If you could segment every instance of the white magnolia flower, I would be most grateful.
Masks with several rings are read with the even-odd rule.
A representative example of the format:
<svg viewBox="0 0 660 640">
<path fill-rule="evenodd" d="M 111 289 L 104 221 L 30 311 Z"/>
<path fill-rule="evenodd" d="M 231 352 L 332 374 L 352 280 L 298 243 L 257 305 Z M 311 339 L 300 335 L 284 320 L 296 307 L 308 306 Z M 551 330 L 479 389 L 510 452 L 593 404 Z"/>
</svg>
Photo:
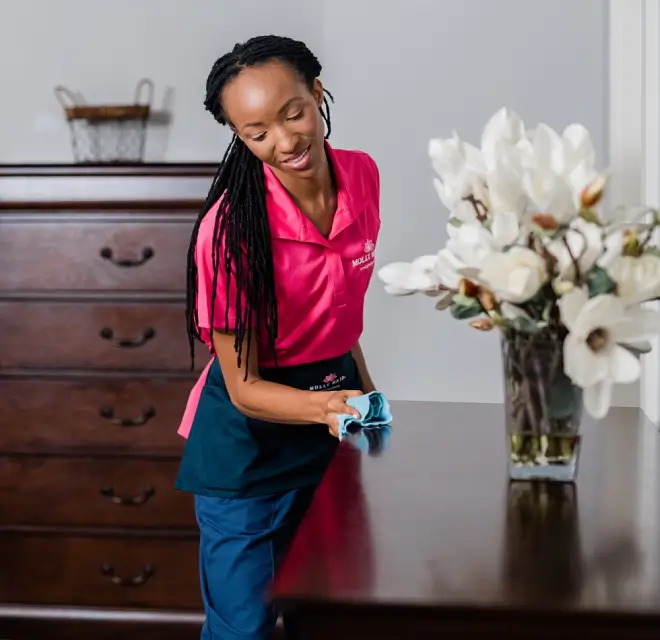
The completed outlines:
<svg viewBox="0 0 660 640">
<path fill-rule="evenodd" d="M 575 267 L 576 260 L 580 274 L 584 275 L 594 266 L 602 254 L 604 246 L 601 227 L 577 217 L 570 223 L 570 227 L 562 237 L 552 239 L 547 246 L 548 251 L 557 259 L 557 269 L 560 280 L 573 282 L 576 278 Z"/>
<path fill-rule="evenodd" d="M 577 288 L 561 298 L 559 303 L 562 321 L 569 330 L 564 346 L 564 366 L 566 375 L 577 385 L 583 388 L 585 405 L 590 414 L 597 418 L 603 418 L 609 410 L 613 383 L 631 383 L 639 378 L 641 371 L 639 360 L 622 345 L 644 341 L 660 332 L 660 314 L 647 309 L 627 307 L 622 299 L 610 294 L 605 294 L 589 299 L 585 288 Z"/>
<path fill-rule="evenodd" d="M 610 276 L 617 285 L 617 295 L 630 305 L 640 303 L 660 297 L 660 258 L 652 254 L 644 254 L 638 257 L 619 255 L 610 263 L 607 269 Z"/>
<path fill-rule="evenodd" d="M 518 115 L 502 108 L 487 123 L 481 138 L 481 150 L 463 141 L 455 134 L 450 139 L 432 139 L 429 144 L 429 155 L 437 176 L 433 182 L 441 202 L 451 211 L 452 215 L 465 222 L 483 222 L 487 211 L 492 215 L 500 212 L 504 214 L 520 213 L 526 208 L 527 198 L 522 184 L 523 156 L 529 157 L 531 146 L 525 135 L 524 125 Z M 478 209 L 467 198 L 479 201 Z"/>
<path fill-rule="evenodd" d="M 442 203 L 447 207 L 454 217 L 466 222 L 478 222 L 477 213 L 472 204 L 464 199 L 473 196 L 488 206 L 488 196 L 485 181 L 485 169 L 480 151 L 475 147 L 461 140 L 455 133 L 450 139 L 430 139 L 428 152 L 434 169 L 438 177 L 433 180 L 434 187 Z"/>
<path fill-rule="evenodd" d="M 594 167 L 595 155 L 588 131 L 580 125 L 571 125 L 560 135 L 547 125 L 540 124 L 535 131 L 532 143 L 532 159 L 523 179 L 525 190 L 535 209 L 535 212 L 550 213 L 562 224 L 570 222 L 576 215 L 579 209 L 582 190 L 598 175 Z"/>
<path fill-rule="evenodd" d="M 500 252 L 517 240 L 519 235 L 519 224 L 516 214 L 499 214 L 491 220 L 490 230 L 478 224 L 464 223 L 458 227 L 448 224 L 447 229 L 448 239 L 445 248 L 454 255 L 462 264 L 462 268 L 480 269 L 492 252 Z"/>
<path fill-rule="evenodd" d="M 525 126 L 521 117 L 515 112 L 503 106 L 487 122 L 481 135 L 481 151 L 484 163 L 488 170 L 492 170 L 497 167 L 501 159 L 500 155 L 504 150 L 509 161 L 514 160 L 513 150 L 524 147 L 527 142 Z"/>
<path fill-rule="evenodd" d="M 436 255 L 427 255 L 419 257 L 410 263 L 404 262 L 395 262 L 384 266 L 378 272 L 379 279 L 385 283 L 385 291 L 391 295 L 401 296 L 422 293 L 429 295 L 436 295 L 444 290 L 457 291 L 463 278 L 462 271 L 467 267 L 466 263 L 455 256 L 452 252 L 445 248 Z"/>
<path fill-rule="evenodd" d="M 385 284 L 385 291 L 391 295 L 410 295 L 416 293 L 423 293 L 432 294 L 441 290 L 442 284 L 436 268 L 438 258 L 434 255 L 426 255 L 415 259 L 412 263 L 402 262 L 394 262 L 386 265 L 378 271 L 378 276 Z"/>
<path fill-rule="evenodd" d="M 533 297 L 548 280 L 548 275 L 545 262 L 537 252 L 527 248 L 515 246 L 504 253 L 492 253 L 486 261 L 479 275 L 479 279 L 485 283 L 493 292 L 497 298 L 516 304 L 524 303 Z"/>
</svg>

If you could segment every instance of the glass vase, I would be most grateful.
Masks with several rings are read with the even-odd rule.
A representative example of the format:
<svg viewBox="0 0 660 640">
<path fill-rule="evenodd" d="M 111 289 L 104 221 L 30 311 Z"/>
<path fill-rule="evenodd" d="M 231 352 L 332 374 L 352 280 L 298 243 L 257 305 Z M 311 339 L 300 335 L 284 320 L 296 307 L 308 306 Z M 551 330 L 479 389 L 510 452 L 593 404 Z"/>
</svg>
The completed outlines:
<svg viewBox="0 0 660 640">
<path fill-rule="evenodd" d="M 582 392 L 564 373 L 563 336 L 543 331 L 532 334 L 512 331 L 502 333 L 502 354 L 505 388 L 505 404 L 509 461 L 508 467 L 510 480 L 539 480 L 565 482 L 574 482 L 577 478 L 581 439 L 579 431 L 583 413 Z"/>
</svg>

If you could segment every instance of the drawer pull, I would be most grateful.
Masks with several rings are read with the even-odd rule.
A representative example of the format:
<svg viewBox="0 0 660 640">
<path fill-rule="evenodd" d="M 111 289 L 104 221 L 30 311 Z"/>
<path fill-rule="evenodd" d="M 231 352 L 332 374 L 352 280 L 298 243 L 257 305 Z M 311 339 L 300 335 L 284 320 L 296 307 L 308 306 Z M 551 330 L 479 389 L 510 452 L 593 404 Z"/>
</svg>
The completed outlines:
<svg viewBox="0 0 660 640">
<path fill-rule="evenodd" d="M 144 504 L 150 500 L 156 493 L 155 489 L 150 485 L 143 488 L 141 494 L 131 498 L 124 498 L 117 495 L 111 486 L 103 486 L 100 488 L 100 492 L 103 497 L 108 499 L 115 504 L 123 506 L 139 506 Z"/>
<path fill-rule="evenodd" d="M 125 578 L 117 575 L 113 566 L 109 564 L 103 564 L 101 568 L 101 574 L 111 580 L 113 584 L 124 587 L 139 586 L 143 585 L 153 577 L 154 573 L 154 567 L 149 564 L 142 566 L 141 573 L 133 577 Z"/>
<path fill-rule="evenodd" d="M 100 416 L 118 426 L 125 427 L 137 427 L 145 425 L 150 420 L 156 416 L 156 411 L 154 407 L 149 405 L 144 407 L 142 415 L 137 418 L 121 418 L 115 417 L 115 413 L 113 408 L 109 406 L 102 406 L 99 410 Z"/>
<path fill-rule="evenodd" d="M 109 261 L 119 267 L 125 268 L 138 267 L 143 265 L 151 259 L 155 254 L 153 247 L 146 247 L 142 249 L 142 257 L 136 260 L 128 259 L 116 259 L 111 248 L 106 246 L 100 250 L 100 256 L 104 259 Z"/>
<path fill-rule="evenodd" d="M 147 327 L 143 329 L 141 337 L 136 339 L 114 339 L 114 333 L 112 329 L 108 327 L 103 327 L 99 333 L 100 337 L 105 340 L 114 341 L 115 345 L 122 348 L 136 348 L 144 345 L 156 336 L 156 331 L 151 327 Z"/>
</svg>

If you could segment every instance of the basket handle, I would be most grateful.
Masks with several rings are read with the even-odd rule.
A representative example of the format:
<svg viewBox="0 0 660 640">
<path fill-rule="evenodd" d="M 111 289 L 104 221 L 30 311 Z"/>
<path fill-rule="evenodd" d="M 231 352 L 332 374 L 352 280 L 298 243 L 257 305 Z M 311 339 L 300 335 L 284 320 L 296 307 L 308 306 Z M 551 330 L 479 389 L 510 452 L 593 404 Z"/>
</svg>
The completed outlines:
<svg viewBox="0 0 660 640">
<path fill-rule="evenodd" d="M 61 85 L 57 85 L 54 90 L 56 97 L 64 109 L 65 109 L 79 105 L 79 97 L 72 91 Z"/>
<path fill-rule="evenodd" d="M 139 105 L 143 104 L 142 99 L 143 90 L 146 89 L 146 101 L 145 106 L 151 106 L 153 101 L 154 93 L 154 85 L 153 81 L 147 78 L 143 78 L 138 82 L 135 93 L 135 104 Z"/>
</svg>

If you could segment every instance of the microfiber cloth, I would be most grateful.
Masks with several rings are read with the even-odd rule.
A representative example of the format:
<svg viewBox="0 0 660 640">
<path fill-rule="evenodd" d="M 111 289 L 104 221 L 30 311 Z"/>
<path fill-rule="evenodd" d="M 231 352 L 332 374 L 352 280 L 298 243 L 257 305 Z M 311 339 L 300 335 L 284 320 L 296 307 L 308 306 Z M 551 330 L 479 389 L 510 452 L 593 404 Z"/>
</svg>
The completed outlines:
<svg viewBox="0 0 660 640">
<path fill-rule="evenodd" d="M 367 429 L 391 424 L 393 418 L 388 401 L 383 394 L 377 391 L 374 391 L 364 395 L 348 398 L 347 403 L 358 411 L 362 415 L 360 419 L 344 414 L 338 415 L 339 427 L 339 439 L 341 440 L 349 434 L 353 434 L 362 429 Z"/>
</svg>

